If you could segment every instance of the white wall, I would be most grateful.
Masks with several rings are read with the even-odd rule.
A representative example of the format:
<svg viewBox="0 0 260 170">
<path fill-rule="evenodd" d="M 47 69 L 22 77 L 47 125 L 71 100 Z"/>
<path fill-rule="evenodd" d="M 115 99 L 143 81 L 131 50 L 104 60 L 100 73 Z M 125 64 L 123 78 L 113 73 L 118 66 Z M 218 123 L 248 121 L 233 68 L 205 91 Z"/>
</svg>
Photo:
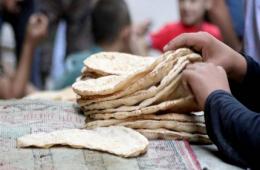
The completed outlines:
<svg viewBox="0 0 260 170">
<path fill-rule="evenodd" d="M 150 19 L 153 21 L 152 30 L 156 30 L 157 29 L 161 26 L 168 22 L 175 21 L 179 20 L 178 0 L 127 0 L 125 1 L 129 4 L 129 8 L 134 22 L 139 22 L 146 19 Z"/>
</svg>

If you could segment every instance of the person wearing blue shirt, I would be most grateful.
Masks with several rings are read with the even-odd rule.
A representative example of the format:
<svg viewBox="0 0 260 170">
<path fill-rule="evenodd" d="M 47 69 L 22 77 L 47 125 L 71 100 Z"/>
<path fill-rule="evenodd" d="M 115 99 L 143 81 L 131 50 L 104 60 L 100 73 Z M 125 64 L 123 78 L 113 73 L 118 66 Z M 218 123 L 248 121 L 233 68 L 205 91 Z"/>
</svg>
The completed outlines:
<svg viewBox="0 0 260 170">
<path fill-rule="evenodd" d="M 87 51 L 82 52 L 73 54 L 69 56 L 66 61 L 65 71 L 63 75 L 55 82 L 55 89 L 61 89 L 71 85 L 75 82 L 76 78 L 80 76 L 83 65 L 83 61 L 88 57 L 95 53 L 103 51 L 107 51 L 130 52 L 131 50 L 131 33 L 132 35 L 131 19 L 127 5 L 124 0 L 109 0 L 111 1 L 103 0 L 99 0 L 95 5 L 91 15 L 92 27 L 92 31 L 94 39 L 96 46 Z"/>
</svg>

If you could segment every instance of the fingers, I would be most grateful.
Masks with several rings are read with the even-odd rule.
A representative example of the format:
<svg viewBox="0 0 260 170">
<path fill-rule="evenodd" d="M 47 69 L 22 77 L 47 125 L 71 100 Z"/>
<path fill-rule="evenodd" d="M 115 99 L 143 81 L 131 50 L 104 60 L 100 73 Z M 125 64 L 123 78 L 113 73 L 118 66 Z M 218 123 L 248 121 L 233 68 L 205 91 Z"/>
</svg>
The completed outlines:
<svg viewBox="0 0 260 170">
<path fill-rule="evenodd" d="M 205 71 L 207 71 L 208 67 L 217 67 L 210 63 L 193 63 L 195 64 L 190 64 L 187 66 L 186 67 L 184 71 L 183 72 L 182 81 L 183 79 L 183 85 L 187 87 L 184 88 L 186 88 L 190 85 L 188 84 L 193 84 L 197 77 L 202 75 L 201 74 Z"/>
<path fill-rule="evenodd" d="M 230 90 L 227 77 L 225 71 L 222 67 L 209 63 L 195 63 L 187 66 L 185 70 L 183 72 L 182 78 L 183 84 L 186 88 L 188 87 L 191 91 L 200 107 L 202 109 L 204 108 L 207 97 L 214 91 L 219 90 L 223 90 L 229 92 L 230 92 Z"/>
<path fill-rule="evenodd" d="M 139 34 L 144 35 L 148 32 L 152 24 L 152 21 L 148 19 L 144 21 L 143 21 L 142 25 L 139 31 L 140 31 Z"/>
<path fill-rule="evenodd" d="M 29 40 L 34 42 L 35 44 L 37 43 L 45 37 L 47 36 L 48 32 L 48 17 L 47 19 L 46 15 L 40 14 L 34 14 L 30 17 L 29 22 L 27 28 L 27 35 L 26 35 Z"/>
<path fill-rule="evenodd" d="M 47 34 L 48 30 L 48 19 L 45 15 L 41 14 L 35 14 L 31 16 L 29 23 L 29 27 L 36 32 L 37 32 L 41 35 L 43 35 L 43 36 Z"/>
<path fill-rule="evenodd" d="M 36 24 L 37 22 L 37 17 L 34 15 L 30 17 L 29 23 L 32 24 Z"/>
<path fill-rule="evenodd" d="M 48 17 L 47 16 L 43 14 L 39 14 L 38 17 L 39 21 L 44 25 L 48 25 Z"/>
<path fill-rule="evenodd" d="M 186 70 L 188 70 L 199 71 L 203 69 L 208 69 L 206 67 L 212 66 L 216 66 L 214 64 L 210 63 L 204 63 L 200 62 L 200 63 L 189 64 L 186 68 Z"/>
<path fill-rule="evenodd" d="M 207 45 L 211 37 L 212 36 L 207 33 L 203 32 L 200 32 L 196 33 L 185 33 L 178 36 L 170 42 L 164 47 L 164 51 L 175 50 L 182 47 L 187 47 L 192 48 L 197 51 L 201 51 L 201 49 Z"/>
<path fill-rule="evenodd" d="M 225 69 L 221 66 L 217 66 L 217 67 L 221 72 L 225 72 L 226 73 Z"/>
<path fill-rule="evenodd" d="M 41 14 L 35 14 L 31 16 L 29 21 L 30 23 L 30 24 L 34 25 L 38 25 L 38 24 L 46 26 L 47 24 L 48 26 L 48 19 L 45 15 Z"/>
<path fill-rule="evenodd" d="M 182 74 L 182 79 L 185 84 L 191 84 L 192 83 L 192 79 L 195 77 L 196 71 L 195 69 L 185 69 Z"/>
<path fill-rule="evenodd" d="M 192 70 L 187 70 L 187 69 L 183 71 L 182 76 L 182 83 L 185 89 L 187 90 L 191 90 L 192 92 L 192 89 L 190 89 L 190 85 L 189 84 L 191 83 L 192 79 L 194 76 L 194 71 Z"/>
<path fill-rule="evenodd" d="M 195 63 L 193 64 L 189 64 L 185 69 L 183 72 L 183 79 L 184 85 L 187 84 L 191 84 L 195 81 L 197 80 L 195 79 L 199 77 L 197 76 L 202 76 L 209 71 L 216 70 L 219 74 L 227 76 L 226 75 L 226 73 L 223 67 L 214 65 L 215 64 L 209 63 Z"/>
<path fill-rule="evenodd" d="M 152 23 L 151 20 L 147 19 L 148 20 L 145 20 L 142 22 L 134 26 L 133 27 L 133 31 L 136 35 L 140 36 L 144 36 L 149 30 Z"/>
</svg>

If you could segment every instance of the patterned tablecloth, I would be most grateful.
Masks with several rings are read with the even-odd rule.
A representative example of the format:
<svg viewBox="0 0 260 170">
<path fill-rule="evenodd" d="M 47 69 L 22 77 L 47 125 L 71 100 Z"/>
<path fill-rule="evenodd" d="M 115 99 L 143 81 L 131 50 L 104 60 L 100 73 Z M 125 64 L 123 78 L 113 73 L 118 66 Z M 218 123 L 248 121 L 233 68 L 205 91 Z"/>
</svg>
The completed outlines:
<svg viewBox="0 0 260 170">
<path fill-rule="evenodd" d="M 75 170 L 79 169 L 100 170 L 106 169 L 111 170 L 121 169 L 126 170 L 153 170 L 157 169 L 168 170 L 172 169 L 179 170 L 186 170 L 200 169 L 200 166 L 189 144 L 183 141 L 164 141 L 160 140 L 156 141 L 150 141 L 148 152 L 142 156 L 137 158 L 127 159 L 104 153 L 83 149 L 74 149 L 63 147 L 57 147 L 49 149 L 39 149 L 35 148 L 21 149 L 16 148 L 16 138 L 26 134 L 40 132 L 48 132 L 59 129 L 70 128 L 81 128 L 84 124 L 84 116 L 80 113 L 79 109 L 75 104 L 60 102 L 55 102 L 35 100 L 15 100 L 13 101 L 0 101 L 0 170 L 23 170 L 27 169 L 42 170 L 59 170 L 57 169 L 66 170 Z"/>
</svg>

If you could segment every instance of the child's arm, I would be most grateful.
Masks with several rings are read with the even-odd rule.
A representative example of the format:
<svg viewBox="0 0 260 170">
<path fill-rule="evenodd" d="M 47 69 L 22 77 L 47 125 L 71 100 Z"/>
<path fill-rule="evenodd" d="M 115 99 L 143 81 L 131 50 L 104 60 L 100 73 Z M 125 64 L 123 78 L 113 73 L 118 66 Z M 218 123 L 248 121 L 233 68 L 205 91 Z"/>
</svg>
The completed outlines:
<svg viewBox="0 0 260 170">
<path fill-rule="evenodd" d="M 210 137 L 224 155 L 232 161 L 244 166 L 259 167 L 260 164 L 258 155 L 260 151 L 260 114 L 249 110 L 239 102 L 231 95 L 227 78 L 225 72 L 226 71 L 231 79 L 239 85 L 238 89 L 246 95 L 243 97 L 244 101 L 255 104 L 259 104 L 258 99 L 253 97 L 259 97 L 260 66 L 250 58 L 245 58 L 227 46 L 217 40 L 208 34 L 204 33 L 193 33 L 182 35 L 171 41 L 171 43 L 164 49 L 167 50 L 175 49 L 186 46 L 191 47 L 202 54 L 204 61 L 214 64 L 198 63 L 187 66 L 185 71 L 183 73 L 183 80 L 190 88 L 194 95 L 200 107 L 205 110 L 205 114 L 207 131 Z"/>
<path fill-rule="evenodd" d="M 188 85 L 193 93 L 200 107 L 205 110 L 205 121 L 208 134 L 210 138 L 217 146 L 223 155 L 230 161 L 240 165 L 253 167 L 260 166 L 260 162 L 258 160 L 258 154 L 260 151 L 260 114 L 251 111 L 240 103 L 231 95 L 226 74 L 223 68 L 212 64 L 202 63 L 196 63 L 187 66 L 183 73 L 183 83 Z"/>
<path fill-rule="evenodd" d="M 48 21 L 46 17 L 42 15 L 35 15 L 30 18 L 27 28 L 27 31 L 26 36 L 21 55 L 21 60 L 15 73 L 14 76 L 10 77 L 5 76 L 1 76 L 0 81 L 1 86 L 0 93 L 0 98 L 8 99 L 9 98 L 18 98 L 23 96 L 25 92 L 26 86 L 27 85 L 30 74 L 31 66 L 35 48 L 36 46 L 42 38 L 46 35 L 47 31 Z"/>
<path fill-rule="evenodd" d="M 207 132 L 211 139 L 217 146 L 223 155 L 230 161 L 244 167 L 248 166 L 253 169 L 260 166 L 259 158 L 260 146 L 260 114 L 253 112 L 249 110 L 238 101 L 230 94 L 224 91 L 216 91 L 211 93 L 206 102 L 205 109 L 205 117 Z"/>
</svg>

